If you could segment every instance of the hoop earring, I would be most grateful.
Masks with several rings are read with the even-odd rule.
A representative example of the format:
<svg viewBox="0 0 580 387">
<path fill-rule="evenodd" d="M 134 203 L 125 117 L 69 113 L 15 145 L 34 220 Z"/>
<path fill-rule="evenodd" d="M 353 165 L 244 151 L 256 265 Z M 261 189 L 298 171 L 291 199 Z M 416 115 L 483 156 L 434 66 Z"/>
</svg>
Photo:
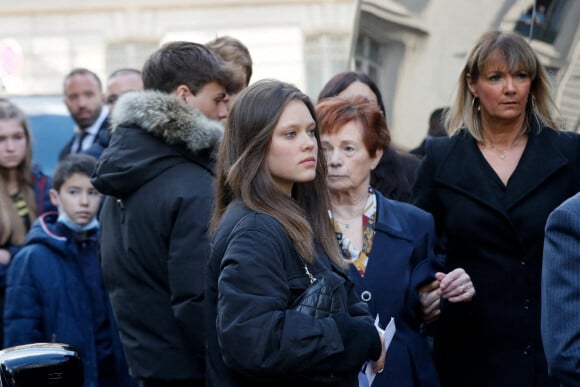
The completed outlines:
<svg viewBox="0 0 580 387">
<path fill-rule="evenodd" d="M 481 108 L 479 102 L 479 98 L 477 97 L 473 97 L 472 100 L 472 109 L 474 109 L 478 112 L 480 112 Z"/>
</svg>

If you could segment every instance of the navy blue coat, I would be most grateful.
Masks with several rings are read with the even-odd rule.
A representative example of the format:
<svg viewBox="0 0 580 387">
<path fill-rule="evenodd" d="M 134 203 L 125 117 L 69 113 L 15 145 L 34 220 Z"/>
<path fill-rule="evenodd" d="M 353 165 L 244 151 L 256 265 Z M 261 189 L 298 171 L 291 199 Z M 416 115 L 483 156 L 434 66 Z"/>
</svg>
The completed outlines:
<svg viewBox="0 0 580 387">
<path fill-rule="evenodd" d="M 420 333 L 421 317 L 418 291 L 419 287 L 434 280 L 434 273 L 442 269 L 442 264 L 434 253 L 435 231 L 433 218 L 430 214 L 409 204 L 388 199 L 375 190 L 377 201 L 377 214 L 373 244 L 364 277 L 360 276 L 356 268 L 351 264 L 349 275 L 361 295 L 364 291 L 364 299 L 368 299 L 369 310 L 372 316 L 379 315 L 380 326 L 384 329 L 390 318 L 394 316 L 397 331 L 388 350 L 384 372 L 378 375 L 373 383 L 373 387 L 384 387 L 439 386 L 438 380 L 431 354 L 424 337 Z"/>
<path fill-rule="evenodd" d="M 462 266 L 470 276 L 477 292 L 470 303 L 445 304 L 434 343 L 434 354 L 442 386 L 549 386 L 554 384 L 548 379 L 547 366 L 540 334 L 540 290 L 544 228 L 549 213 L 566 199 L 580 190 L 580 135 L 543 128 L 540 132 L 536 126 L 530 132 L 526 148 L 506 187 L 485 159 L 472 136 L 463 132 L 449 138 L 435 138 L 427 143 L 427 151 L 419 170 L 415 190 L 415 204 L 433 214 L 440 243 L 446 253 L 447 270 Z"/>
<path fill-rule="evenodd" d="M 76 243 L 70 237 L 70 231 L 56 221 L 57 213 L 47 213 L 36 220 L 28 235 L 24 246 L 13 260 L 8 272 L 5 308 L 4 312 L 5 344 L 11 346 L 39 342 L 58 342 L 72 345 L 79 353 L 83 362 L 85 387 L 98 387 L 97 364 L 94 323 L 96 319 L 92 315 L 91 300 L 81 274 Z M 115 386 L 131 386 L 135 384 L 129 376 L 111 306 L 107 303 L 108 316 L 115 360 L 116 382 Z"/>
</svg>

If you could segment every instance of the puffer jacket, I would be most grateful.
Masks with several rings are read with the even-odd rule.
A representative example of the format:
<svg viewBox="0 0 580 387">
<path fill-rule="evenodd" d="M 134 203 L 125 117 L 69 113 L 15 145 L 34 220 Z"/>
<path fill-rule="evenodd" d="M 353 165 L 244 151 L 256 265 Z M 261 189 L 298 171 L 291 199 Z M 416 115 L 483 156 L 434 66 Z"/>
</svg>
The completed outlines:
<svg viewBox="0 0 580 387">
<path fill-rule="evenodd" d="M 95 258 L 97 237 L 77 242 L 69 229 L 57 221 L 57 213 L 46 213 L 35 221 L 28 235 L 24 246 L 13 260 L 8 272 L 5 309 L 4 311 L 5 345 L 10 346 L 40 342 L 57 342 L 72 345 L 80 354 L 83 364 L 85 387 L 99 387 L 97 353 L 95 331 L 95 318 L 92 312 L 90 294 L 82 275 L 80 266 L 83 258 L 88 257 Z M 107 311 L 114 363 L 114 387 L 125 387 L 134 386 L 135 382 L 130 378 L 111 307 L 106 299 L 105 306 Z"/>
<path fill-rule="evenodd" d="M 206 312 L 208 347 L 208 386 L 223 387 L 297 386 L 306 387 L 358 387 L 357 373 L 365 361 L 378 358 L 381 350 L 380 340 L 366 306 L 357 295 L 353 285 L 344 271 L 333 265 L 322 249 L 318 249 L 318 258 L 306 266 L 313 277 L 331 276 L 340 279 L 338 288 L 332 291 L 339 310 L 331 316 L 316 318 L 309 313 L 293 310 L 292 306 L 311 283 L 304 265 L 283 227 L 272 216 L 251 211 L 240 202 L 233 202 L 228 207 L 214 238 L 206 278 Z"/>
<path fill-rule="evenodd" d="M 220 124 L 205 117 L 197 110 L 185 105 L 171 95 L 151 90 L 124 94 L 116 103 L 112 113 L 113 131 L 110 145 L 102 154 L 92 181 L 99 191 L 107 195 L 100 214 L 102 263 L 105 284 L 109 292 L 131 372 L 137 379 L 178 380 L 202 380 L 205 375 L 205 335 L 203 319 L 204 271 L 209 254 L 208 225 L 213 204 L 213 153 L 224 132 Z"/>
</svg>

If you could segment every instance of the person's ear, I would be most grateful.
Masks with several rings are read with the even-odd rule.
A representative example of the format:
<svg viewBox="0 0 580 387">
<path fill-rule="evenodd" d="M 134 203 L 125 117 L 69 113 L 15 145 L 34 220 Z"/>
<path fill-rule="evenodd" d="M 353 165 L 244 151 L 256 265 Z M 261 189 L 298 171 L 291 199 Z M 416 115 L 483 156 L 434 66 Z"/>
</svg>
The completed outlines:
<svg viewBox="0 0 580 387">
<path fill-rule="evenodd" d="M 58 192 L 54 189 L 50 189 L 49 194 L 51 202 L 55 207 L 58 207 L 60 203 L 59 200 Z"/>
<path fill-rule="evenodd" d="M 191 96 L 191 92 L 188 86 L 182 84 L 178 86 L 175 90 L 174 94 L 176 95 L 178 99 L 182 100 L 183 102 L 187 104 L 188 102 L 188 98 Z"/>
<path fill-rule="evenodd" d="M 474 98 L 477 98 L 478 96 L 475 89 L 475 81 L 472 79 L 470 74 L 467 74 L 466 77 L 466 82 L 469 89 L 471 93 Z"/>
<path fill-rule="evenodd" d="M 375 153 L 375 156 L 371 165 L 371 170 L 374 170 L 378 165 L 381 159 L 384 152 L 385 151 L 381 148 L 378 148 Z"/>
</svg>

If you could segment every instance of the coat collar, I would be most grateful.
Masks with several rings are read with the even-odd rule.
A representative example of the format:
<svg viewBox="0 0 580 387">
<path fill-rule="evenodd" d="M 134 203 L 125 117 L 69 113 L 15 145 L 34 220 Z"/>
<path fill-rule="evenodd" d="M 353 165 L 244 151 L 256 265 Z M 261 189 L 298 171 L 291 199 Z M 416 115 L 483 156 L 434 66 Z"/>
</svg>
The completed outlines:
<svg viewBox="0 0 580 387">
<path fill-rule="evenodd" d="M 182 103 L 173 95 L 153 90 L 145 90 L 126 93 L 122 95 L 116 103 L 111 114 L 112 132 L 122 127 L 137 127 L 156 136 L 169 145 L 182 145 L 192 154 L 208 149 L 214 149 L 221 140 L 223 133 L 223 127 L 219 122 L 209 119 L 198 110 Z"/>
<path fill-rule="evenodd" d="M 403 225 L 397 211 L 396 202 L 386 198 L 379 192 L 375 190 L 375 194 L 377 198 L 377 214 L 375 226 L 375 230 L 383 232 L 399 239 L 412 240 L 411 234 Z"/>
<path fill-rule="evenodd" d="M 446 156 L 443 160 L 435 175 L 435 182 L 461 192 L 465 195 L 503 213 L 511 209 L 558 170 L 567 164 L 568 160 L 552 142 L 553 131 L 547 127 L 540 130 L 531 130 L 526 147 L 518 164 L 507 185 L 503 205 L 499 200 L 492 186 L 489 182 L 489 176 L 493 171 L 481 153 L 474 138 L 465 131 L 450 139 L 452 143 Z"/>
</svg>

